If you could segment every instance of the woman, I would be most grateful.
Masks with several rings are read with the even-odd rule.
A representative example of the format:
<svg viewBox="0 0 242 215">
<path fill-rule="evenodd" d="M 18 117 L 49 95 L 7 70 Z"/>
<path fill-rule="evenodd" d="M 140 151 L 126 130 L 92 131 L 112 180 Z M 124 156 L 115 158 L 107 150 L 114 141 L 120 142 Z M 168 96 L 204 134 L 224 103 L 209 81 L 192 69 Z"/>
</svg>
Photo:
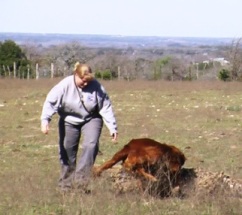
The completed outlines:
<svg viewBox="0 0 242 215">
<path fill-rule="evenodd" d="M 117 126 L 116 121 L 109 98 L 102 85 L 93 77 L 91 69 L 88 65 L 77 62 L 74 69 L 74 74 L 65 78 L 52 88 L 48 94 L 43 106 L 41 117 L 41 129 L 44 134 L 48 134 L 49 128 L 49 124 L 53 115 L 58 112 L 59 116 L 59 148 L 61 167 L 61 174 L 59 182 L 59 186 L 64 190 L 71 188 L 73 186 L 73 182 L 79 188 L 85 189 L 88 183 L 91 173 L 93 165 L 99 149 L 99 139 L 104 122 L 110 132 L 113 141 L 117 141 Z M 76 160 L 80 138 L 83 134 L 82 152 L 79 161 Z"/>
</svg>

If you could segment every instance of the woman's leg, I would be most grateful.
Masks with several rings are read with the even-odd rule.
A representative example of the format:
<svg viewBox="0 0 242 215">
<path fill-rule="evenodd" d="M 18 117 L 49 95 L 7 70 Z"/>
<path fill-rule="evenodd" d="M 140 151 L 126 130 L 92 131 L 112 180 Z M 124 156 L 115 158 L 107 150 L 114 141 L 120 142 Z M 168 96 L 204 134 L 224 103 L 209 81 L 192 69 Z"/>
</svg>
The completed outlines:
<svg viewBox="0 0 242 215">
<path fill-rule="evenodd" d="M 64 120 L 60 119 L 59 122 L 59 150 L 61 166 L 61 175 L 59 181 L 59 185 L 63 188 L 67 188 L 72 186 L 72 181 L 74 176 L 74 172 L 76 165 L 76 156 L 78 151 L 78 147 L 80 138 L 80 126 L 72 125 L 68 123 L 64 122 Z"/>
<path fill-rule="evenodd" d="M 81 131 L 83 136 L 82 151 L 81 155 L 76 168 L 75 181 L 79 186 L 86 186 L 88 183 L 92 170 L 93 165 L 95 161 L 98 152 L 99 146 L 99 137 L 100 137 L 103 125 L 103 122 L 101 118 L 93 118 L 82 126 Z"/>
</svg>

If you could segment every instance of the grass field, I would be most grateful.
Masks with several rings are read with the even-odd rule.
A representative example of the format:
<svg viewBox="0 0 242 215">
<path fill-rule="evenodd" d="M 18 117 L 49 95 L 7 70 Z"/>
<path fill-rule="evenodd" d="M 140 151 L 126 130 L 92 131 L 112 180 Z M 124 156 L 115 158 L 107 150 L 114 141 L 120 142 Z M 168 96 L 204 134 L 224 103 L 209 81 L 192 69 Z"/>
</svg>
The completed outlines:
<svg viewBox="0 0 242 215">
<path fill-rule="evenodd" d="M 59 175 L 59 168 L 57 138 L 57 125 L 58 115 L 54 116 L 52 121 L 49 135 L 43 135 L 40 131 L 40 116 L 43 103 L 47 93 L 60 79 L 31 81 L 1 79 L 0 84 L 0 154 L 1 158 L 0 185 L 0 214 L 14 215 L 21 214 L 25 215 L 36 214 L 91 214 L 103 215 L 170 214 L 203 215 L 214 214 L 221 215 L 242 214 L 242 201 L 235 198 L 227 198 L 223 196 L 207 196 L 201 199 L 195 195 L 186 199 L 171 198 L 163 199 L 156 199 L 135 193 L 117 195 L 108 189 L 109 185 L 104 177 L 92 182 L 93 194 L 85 195 L 78 193 L 63 194 L 58 191 L 56 186 Z M 113 104 L 119 127 L 119 139 L 116 145 L 112 143 L 107 128 L 103 129 L 100 145 L 103 155 L 98 156 L 96 163 L 100 164 L 109 158 L 132 138 L 147 137 L 178 146 L 185 154 L 187 158 L 185 167 L 203 168 L 209 171 L 224 172 L 235 178 L 242 178 L 242 84 L 233 82 L 229 83 L 217 82 L 177 82 L 147 81 L 121 82 L 111 81 L 103 83 L 109 94 Z"/>
</svg>

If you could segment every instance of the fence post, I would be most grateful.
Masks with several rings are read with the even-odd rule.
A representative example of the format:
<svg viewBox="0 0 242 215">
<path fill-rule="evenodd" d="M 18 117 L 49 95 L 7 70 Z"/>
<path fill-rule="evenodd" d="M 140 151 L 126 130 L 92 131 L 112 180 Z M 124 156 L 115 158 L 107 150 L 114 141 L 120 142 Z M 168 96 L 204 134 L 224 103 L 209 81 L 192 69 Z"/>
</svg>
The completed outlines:
<svg viewBox="0 0 242 215">
<path fill-rule="evenodd" d="M 120 75 L 121 77 L 120 70 L 120 66 L 118 66 L 118 80 L 120 80 Z"/>
<path fill-rule="evenodd" d="M 13 65 L 13 69 L 14 71 L 13 70 L 14 74 L 14 80 L 16 77 L 16 62 L 14 62 Z"/>
<path fill-rule="evenodd" d="M 36 80 L 40 79 L 39 78 L 39 67 L 37 62 L 36 64 Z"/>
<path fill-rule="evenodd" d="M 198 63 L 196 63 L 196 73 L 197 81 L 199 77 L 198 68 Z"/>
<path fill-rule="evenodd" d="M 55 77 L 54 76 L 54 65 L 55 64 L 51 63 L 51 78 Z"/>
<path fill-rule="evenodd" d="M 65 77 L 67 75 L 66 72 L 67 68 L 65 66 L 64 69 L 63 76 Z"/>
<path fill-rule="evenodd" d="M 4 76 L 6 79 L 6 70 L 5 65 L 3 65 Z"/>
<path fill-rule="evenodd" d="M 21 79 L 21 75 L 20 66 L 17 71 L 17 78 Z"/>
<path fill-rule="evenodd" d="M 9 79 L 11 76 L 11 72 L 9 66 L 7 66 L 7 68 L 9 75 Z"/>
<path fill-rule="evenodd" d="M 27 68 L 27 78 L 29 81 L 30 77 L 30 67 L 28 63 Z"/>
</svg>

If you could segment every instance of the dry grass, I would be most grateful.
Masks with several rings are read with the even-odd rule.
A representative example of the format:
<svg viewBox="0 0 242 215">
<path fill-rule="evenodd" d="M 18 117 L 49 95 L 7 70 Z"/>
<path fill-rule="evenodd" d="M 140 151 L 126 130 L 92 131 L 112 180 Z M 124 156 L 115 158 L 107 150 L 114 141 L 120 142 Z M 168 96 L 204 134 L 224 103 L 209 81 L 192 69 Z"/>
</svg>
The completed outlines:
<svg viewBox="0 0 242 215">
<path fill-rule="evenodd" d="M 142 196 L 138 193 L 129 193 L 118 195 L 110 190 L 108 181 L 104 177 L 92 182 L 94 193 L 88 196 L 84 196 L 78 193 L 60 194 L 56 188 L 56 184 L 59 174 L 59 170 L 57 142 L 57 115 L 53 118 L 50 135 L 46 136 L 41 135 L 39 117 L 46 94 L 53 85 L 59 81 L 58 79 L 52 80 L 27 81 L 2 79 L 0 83 L 0 153 L 1 157 L 0 190 L 0 214 L 111 214 L 204 214 L 238 214 L 242 211 L 241 200 L 222 196 L 207 196 L 202 198 L 196 195 L 187 199 L 170 198 L 166 199 L 156 199 L 146 196 Z M 119 145 L 111 143 L 108 131 L 104 129 L 101 139 L 101 150 L 104 154 L 96 159 L 98 164 L 110 158 L 119 149 L 131 139 L 141 137 L 148 137 L 177 146 L 182 149 L 187 157 L 186 167 L 203 168 L 209 171 L 223 171 L 235 178 L 242 178 L 242 149 L 241 145 L 242 137 L 241 121 L 242 117 L 242 83 L 202 82 L 175 82 L 149 81 L 121 82 L 112 81 L 103 83 L 110 95 L 118 121 L 119 129 Z"/>
</svg>

